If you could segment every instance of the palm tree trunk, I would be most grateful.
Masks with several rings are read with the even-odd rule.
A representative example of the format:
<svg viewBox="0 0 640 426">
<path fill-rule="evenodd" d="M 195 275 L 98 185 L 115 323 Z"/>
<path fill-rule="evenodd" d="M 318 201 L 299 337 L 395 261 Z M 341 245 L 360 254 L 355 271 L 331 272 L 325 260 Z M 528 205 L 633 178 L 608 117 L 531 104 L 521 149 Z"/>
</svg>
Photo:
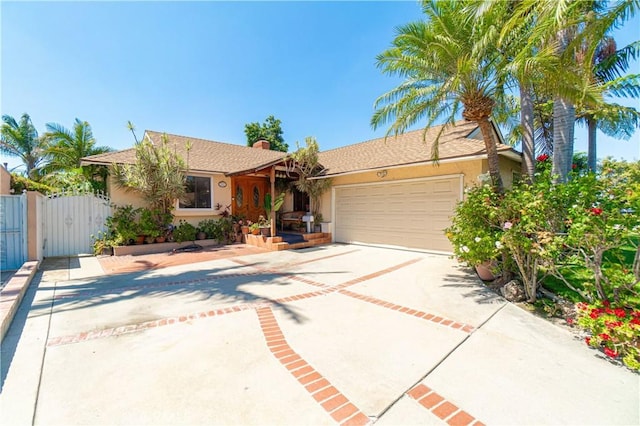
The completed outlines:
<svg viewBox="0 0 640 426">
<path fill-rule="evenodd" d="M 589 171 L 595 173 L 597 164 L 597 123 L 593 117 L 587 117 L 588 135 L 588 159 L 587 163 Z"/>
<path fill-rule="evenodd" d="M 520 82 L 519 84 L 521 107 L 522 146 L 523 157 L 522 166 L 522 175 L 527 176 L 529 182 L 533 182 L 535 169 L 535 156 L 534 133 L 534 108 L 531 93 L 531 89 Z"/>
<path fill-rule="evenodd" d="M 484 140 L 487 153 L 487 157 L 490 175 L 494 186 L 499 192 L 503 192 L 504 188 L 500 173 L 499 160 L 496 144 L 494 137 L 494 131 L 491 122 L 486 118 L 477 121 L 479 126 Z"/>
<path fill-rule="evenodd" d="M 574 131 L 575 121 L 575 109 L 572 103 L 560 97 L 554 98 L 553 115 L 553 144 L 554 142 L 553 152 L 552 173 L 554 182 L 566 182 L 570 171 L 573 158 Z"/>
</svg>

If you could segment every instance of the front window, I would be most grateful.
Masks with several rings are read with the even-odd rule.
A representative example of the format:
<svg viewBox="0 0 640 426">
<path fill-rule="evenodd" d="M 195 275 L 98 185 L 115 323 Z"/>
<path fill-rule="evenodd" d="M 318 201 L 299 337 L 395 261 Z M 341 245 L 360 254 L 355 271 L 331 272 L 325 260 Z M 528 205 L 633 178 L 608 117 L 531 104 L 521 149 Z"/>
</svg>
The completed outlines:
<svg viewBox="0 0 640 426">
<path fill-rule="evenodd" d="M 187 176 L 186 181 L 186 193 L 183 201 L 179 202 L 179 208 L 190 209 L 211 209 L 212 205 L 212 194 L 211 177 Z"/>
</svg>

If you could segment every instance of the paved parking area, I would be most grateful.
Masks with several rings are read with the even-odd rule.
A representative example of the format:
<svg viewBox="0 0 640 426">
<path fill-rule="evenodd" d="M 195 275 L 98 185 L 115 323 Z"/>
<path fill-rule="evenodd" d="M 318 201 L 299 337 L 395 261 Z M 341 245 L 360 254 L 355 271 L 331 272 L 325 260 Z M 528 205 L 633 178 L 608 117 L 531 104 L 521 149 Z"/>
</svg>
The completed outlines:
<svg viewBox="0 0 640 426">
<path fill-rule="evenodd" d="M 49 260 L 35 278 L 18 315 L 2 345 L 2 392 L 0 396 L 0 424 L 217 424 L 242 425 L 358 424 L 379 423 L 384 425 L 437 424 L 640 424 L 639 376 L 602 360 L 572 334 L 508 303 L 483 287 L 476 277 L 444 255 L 348 245 L 333 245 L 297 251 L 244 253 L 208 261 L 121 274 L 88 277 L 81 266 L 75 273 Z"/>
</svg>

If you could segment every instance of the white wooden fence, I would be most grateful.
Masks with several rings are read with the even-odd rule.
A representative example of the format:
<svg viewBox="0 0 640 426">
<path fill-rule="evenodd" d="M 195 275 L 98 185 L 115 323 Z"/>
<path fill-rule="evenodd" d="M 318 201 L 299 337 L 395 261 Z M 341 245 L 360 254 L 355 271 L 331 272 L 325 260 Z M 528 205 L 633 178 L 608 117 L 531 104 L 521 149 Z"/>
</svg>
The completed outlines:
<svg viewBox="0 0 640 426">
<path fill-rule="evenodd" d="M 108 196 L 101 194 L 85 194 L 73 192 L 62 192 L 46 196 L 43 200 L 44 230 L 44 257 L 65 256 L 92 253 L 92 235 L 98 236 L 98 231 L 105 231 L 105 220 L 112 213 Z"/>
<path fill-rule="evenodd" d="M 0 270 L 14 270 L 20 268 L 27 258 L 27 193 L 20 195 L 0 195 Z"/>
</svg>

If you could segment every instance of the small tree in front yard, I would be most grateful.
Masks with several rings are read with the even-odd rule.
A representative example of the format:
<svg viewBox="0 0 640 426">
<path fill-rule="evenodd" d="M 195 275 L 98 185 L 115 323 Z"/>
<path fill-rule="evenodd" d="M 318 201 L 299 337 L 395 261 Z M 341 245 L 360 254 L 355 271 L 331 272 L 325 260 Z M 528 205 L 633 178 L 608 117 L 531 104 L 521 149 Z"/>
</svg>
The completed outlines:
<svg viewBox="0 0 640 426">
<path fill-rule="evenodd" d="M 151 210 L 155 210 L 164 215 L 170 214 L 174 206 L 175 200 L 184 199 L 186 178 L 187 164 L 179 154 L 169 146 L 167 135 L 163 135 L 160 144 L 156 145 L 147 137 L 135 144 L 136 160 L 134 164 L 113 164 L 113 174 L 117 184 L 127 190 L 140 193 L 144 200 L 148 203 Z"/>
<path fill-rule="evenodd" d="M 296 188 L 301 192 L 308 193 L 311 204 L 310 208 L 312 213 L 315 217 L 319 216 L 321 209 L 321 197 L 331 186 L 331 178 L 325 178 L 313 179 L 321 176 L 324 169 L 318 160 L 319 147 L 317 141 L 312 136 L 305 139 L 306 147 L 300 147 L 298 143 L 298 149 L 290 156 L 295 161 L 297 170 L 299 173 L 299 177 L 295 184 Z"/>
</svg>

